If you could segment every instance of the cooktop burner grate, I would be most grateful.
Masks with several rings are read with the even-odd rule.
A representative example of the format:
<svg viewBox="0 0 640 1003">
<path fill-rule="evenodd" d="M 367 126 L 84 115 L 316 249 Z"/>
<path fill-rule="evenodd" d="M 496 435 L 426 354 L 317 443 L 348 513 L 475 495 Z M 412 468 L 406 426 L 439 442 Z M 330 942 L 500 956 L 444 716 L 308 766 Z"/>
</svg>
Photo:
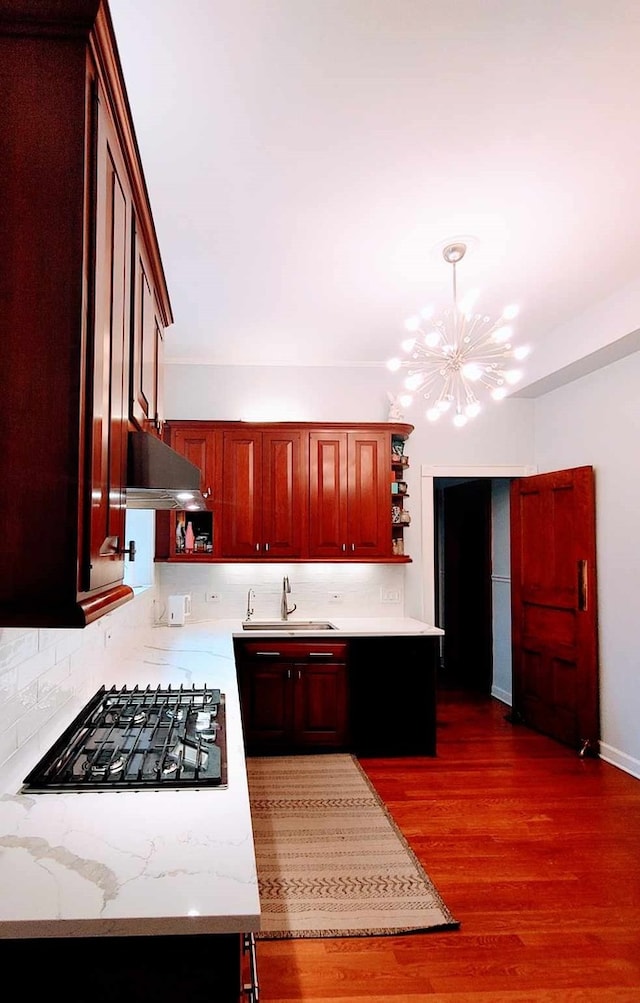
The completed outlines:
<svg viewBox="0 0 640 1003">
<path fill-rule="evenodd" d="M 41 793 L 45 792 L 223 787 L 227 785 L 226 752 L 225 700 L 221 690 L 207 687 L 151 688 L 141 689 L 136 686 L 99 690 L 25 779 L 22 787 L 25 792 Z"/>
</svg>

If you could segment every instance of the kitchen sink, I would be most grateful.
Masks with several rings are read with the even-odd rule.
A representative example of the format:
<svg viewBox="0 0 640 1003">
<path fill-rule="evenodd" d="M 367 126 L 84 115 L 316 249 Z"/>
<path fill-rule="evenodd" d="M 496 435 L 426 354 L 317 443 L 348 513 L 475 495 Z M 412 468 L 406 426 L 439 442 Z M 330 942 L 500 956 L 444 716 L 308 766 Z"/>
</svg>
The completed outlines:
<svg viewBox="0 0 640 1003">
<path fill-rule="evenodd" d="M 286 621 L 282 620 L 276 621 L 271 620 L 269 621 L 243 621 L 242 626 L 243 630 L 251 630 L 262 631 L 269 630 L 285 632 L 314 631 L 336 630 L 335 625 L 327 621 Z"/>
</svg>

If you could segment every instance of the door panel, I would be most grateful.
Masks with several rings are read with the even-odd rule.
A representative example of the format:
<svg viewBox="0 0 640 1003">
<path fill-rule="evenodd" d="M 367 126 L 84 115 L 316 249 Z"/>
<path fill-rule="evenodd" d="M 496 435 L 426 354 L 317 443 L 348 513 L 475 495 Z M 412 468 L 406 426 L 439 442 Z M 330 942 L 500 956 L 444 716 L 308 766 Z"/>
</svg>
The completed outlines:
<svg viewBox="0 0 640 1003">
<path fill-rule="evenodd" d="M 255 557 L 261 553 L 262 539 L 262 481 L 259 475 L 262 469 L 262 439 L 260 433 L 250 435 L 240 432 L 225 432 L 223 450 L 223 475 L 225 486 L 225 496 L 231 500 L 223 512 L 222 535 L 222 555 L 230 557 Z"/>
<path fill-rule="evenodd" d="M 299 557 L 302 552 L 302 541 L 306 532 L 306 489 L 304 444 L 307 435 L 300 431 L 283 431 L 262 432 L 263 476 L 263 514 L 262 537 L 266 554 L 276 557 Z"/>
<path fill-rule="evenodd" d="M 347 490 L 347 446 L 345 433 L 340 432 L 332 433 L 310 432 L 310 454 L 309 553 L 311 557 L 344 557 L 346 548 Z"/>
<path fill-rule="evenodd" d="M 593 467 L 580 467 L 513 481 L 511 489 L 511 524 L 513 675 L 514 711 L 526 724 L 572 747 L 597 749 L 599 734 L 595 519 L 595 493 Z"/>
<path fill-rule="evenodd" d="M 348 516 L 347 543 L 353 555 L 366 556 L 384 556 L 390 550 L 390 461 L 388 436 L 381 433 L 348 433 Z"/>
</svg>

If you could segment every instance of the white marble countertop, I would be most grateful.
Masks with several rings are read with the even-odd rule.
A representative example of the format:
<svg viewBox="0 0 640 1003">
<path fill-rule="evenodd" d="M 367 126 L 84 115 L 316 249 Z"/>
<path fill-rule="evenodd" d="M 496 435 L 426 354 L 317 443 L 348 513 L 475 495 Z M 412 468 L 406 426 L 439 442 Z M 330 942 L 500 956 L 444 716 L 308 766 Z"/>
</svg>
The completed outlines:
<svg viewBox="0 0 640 1003">
<path fill-rule="evenodd" d="M 0 777 L 0 938 L 253 932 L 259 928 L 259 900 L 238 693 L 230 632 L 213 621 L 180 628 L 159 627 L 151 632 L 151 642 L 134 655 L 123 654 L 119 669 L 104 685 L 208 684 L 221 689 L 226 701 L 228 787 L 220 789 L 127 792 L 22 794 L 19 789 L 25 776 L 93 694 L 68 707 L 68 720 L 44 731 L 5 766 Z"/>
<path fill-rule="evenodd" d="M 34 794 L 20 792 L 23 779 L 98 689 L 71 700 L 64 717 L 44 728 L 0 771 L 0 938 L 251 932 L 259 929 L 260 910 L 240 710 L 233 651 L 233 637 L 288 636 L 291 631 L 243 631 L 241 621 L 220 619 L 150 630 L 146 645 L 124 651 L 103 685 L 208 685 L 220 688 L 226 699 L 228 787 L 197 790 Z M 326 636 L 440 635 L 443 631 L 409 618 L 328 618 L 337 628 Z"/>
<path fill-rule="evenodd" d="M 443 636 L 444 630 L 415 619 L 404 617 L 373 618 L 361 617 L 342 617 L 330 615 L 326 617 L 312 617 L 307 620 L 301 616 L 291 615 L 287 621 L 274 619 L 270 620 L 258 617 L 252 618 L 253 627 L 249 630 L 243 629 L 241 620 L 219 621 L 226 624 L 232 635 L 249 639 L 253 637 L 303 636 L 308 635 L 319 636 L 319 632 L 329 641 L 337 636 Z M 329 630 L 314 631 L 312 627 L 308 631 L 295 628 L 296 622 L 310 622 L 315 621 L 332 623 L 335 629 Z M 260 630 L 255 626 L 261 623 L 268 623 L 270 627 Z"/>
</svg>

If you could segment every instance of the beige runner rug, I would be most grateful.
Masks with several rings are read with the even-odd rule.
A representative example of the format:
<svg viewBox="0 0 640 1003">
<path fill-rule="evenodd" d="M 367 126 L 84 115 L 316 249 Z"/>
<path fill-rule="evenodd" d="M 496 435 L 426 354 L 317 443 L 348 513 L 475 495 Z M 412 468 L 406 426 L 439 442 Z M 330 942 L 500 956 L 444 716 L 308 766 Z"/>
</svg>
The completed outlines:
<svg viewBox="0 0 640 1003">
<path fill-rule="evenodd" d="M 310 938 L 384 935 L 458 928 L 459 923 L 454 919 L 354 756 L 341 754 L 299 756 L 249 757 L 247 765 L 261 907 L 261 939 Z"/>
</svg>

